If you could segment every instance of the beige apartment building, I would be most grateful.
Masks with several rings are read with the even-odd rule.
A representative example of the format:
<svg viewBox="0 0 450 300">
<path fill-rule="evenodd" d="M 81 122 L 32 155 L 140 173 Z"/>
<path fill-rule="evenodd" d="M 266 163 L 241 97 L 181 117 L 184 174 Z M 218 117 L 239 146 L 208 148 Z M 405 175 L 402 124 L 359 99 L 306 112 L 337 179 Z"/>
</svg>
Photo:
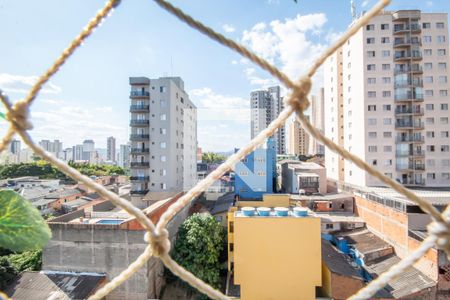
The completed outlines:
<svg viewBox="0 0 450 300">
<path fill-rule="evenodd" d="M 362 158 L 388 176 L 408 186 L 449 186 L 450 180 L 449 94 L 448 72 L 449 64 L 449 50 L 447 13 L 423 13 L 418 10 L 402 10 L 394 12 L 386 11 L 372 19 L 369 24 L 360 29 L 349 41 L 327 60 L 324 73 L 325 121 L 325 134 L 335 142 Z M 329 177 L 357 185 L 378 186 L 384 185 L 351 163 L 343 160 L 326 149 L 326 166 Z"/>
<path fill-rule="evenodd" d="M 297 119 L 293 119 L 288 128 L 289 140 L 288 154 L 295 155 L 309 155 L 310 138 L 309 135 Z"/>
</svg>

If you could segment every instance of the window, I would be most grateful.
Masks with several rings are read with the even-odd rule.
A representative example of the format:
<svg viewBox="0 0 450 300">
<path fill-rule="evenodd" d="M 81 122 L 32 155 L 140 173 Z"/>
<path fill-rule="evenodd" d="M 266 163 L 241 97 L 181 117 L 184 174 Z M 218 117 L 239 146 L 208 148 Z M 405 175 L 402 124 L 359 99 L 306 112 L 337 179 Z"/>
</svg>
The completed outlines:
<svg viewBox="0 0 450 300">
<path fill-rule="evenodd" d="M 440 117 L 440 124 L 448 124 L 448 117 Z"/>
<path fill-rule="evenodd" d="M 446 67 L 446 63 L 438 63 L 438 66 L 439 70 L 446 70 L 447 68 Z"/>
<path fill-rule="evenodd" d="M 433 159 L 427 159 L 426 162 L 428 166 L 435 166 L 435 160 Z"/>
<path fill-rule="evenodd" d="M 162 162 L 166 162 L 166 156 L 160 156 L 160 161 Z"/>
<path fill-rule="evenodd" d="M 427 131 L 426 134 L 427 138 L 434 138 L 435 136 L 434 131 Z"/>
<path fill-rule="evenodd" d="M 442 179 L 447 180 L 449 180 L 450 178 L 450 173 L 446 172 L 441 174 L 442 178 Z"/>
<path fill-rule="evenodd" d="M 166 119 L 166 114 L 161 114 L 160 116 L 160 120 L 163 121 L 167 120 Z"/>
<path fill-rule="evenodd" d="M 160 128 L 160 134 L 165 135 L 166 135 L 166 128 Z"/>
<path fill-rule="evenodd" d="M 377 165 L 377 160 L 375 159 L 372 160 L 372 165 L 375 166 Z"/>
<path fill-rule="evenodd" d="M 387 159 L 389 160 L 385 160 L 385 166 L 392 166 L 392 159 Z"/>
<path fill-rule="evenodd" d="M 376 105 L 368 105 L 368 111 L 376 111 Z"/>
<path fill-rule="evenodd" d="M 376 84 L 376 78 L 367 78 L 368 85 L 369 84 Z"/>
<path fill-rule="evenodd" d="M 432 63 L 425 63 L 424 65 L 424 69 L 427 70 L 431 70 L 432 68 Z"/>
<path fill-rule="evenodd" d="M 431 27 L 431 23 L 427 22 L 425 23 L 423 23 L 422 26 L 423 29 L 430 29 Z"/>
<path fill-rule="evenodd" d="M 435 146 L 433 145 L 427 145 L 427 151 L 430 152 L 434 152 L 435 150 Z"/>
<path fill-rule="evenodd" d="M 166 142 L 161 142 L 160 144 L 160 148 L 163 149 L 167 148 L 166 147 Z"/>
<path fill-rule="evenodd" d="M 386 138 L 391 138 L 392 136 L 392 132 L 383 132 L 383 137 Z"/>
<path fill-rule="evenodd" d="M 248 174 L 248 172 L 246 171 L 242 171 L 238 174 L 240 174 L 240 176 L 247 176 Z"/>
<path fill-rule="evenodd" d="M 161 100 L 160 103 L 161 108 L 163 108 L 167 107 L 167 101 L 163 100 Z"/>
<path fill-rule="evenodd" d="M 367 51 L 367 56 L 370 57 L 375 57 L 375 51 Z"/>
<path fill-rule="evenodd" d="M 432 54 L 432 50 L 430 49 L 425 49 L 424 51 L 424 55 L 427 56 L 431 56 Z"/>
<path fill-rule="evenodd" d="M 375 64 L 368 64 L 367 66 L 367 70 L 370 71 L 375 71 L 376 69 L 376 68 Z"/>
<path fill-rule="evenodd" d="M 369 132 L 368 135 L 369 138 L 373 138 L 373 139 L 377 138 L 377 132 Z"/>
<path fill-rule="evenodd" d="M 327 223 L 326 225 L 326 229 L 333 229 L 333 224 Z"/>
<path fill-rule="evenodd" d="M 443 22 L 437 22 L 436 24 L 436 28 L 439 29 L 444 29 L 445 27 Z"/>
<path fill-rule="evenodd" d="M 377 146 L 368 146 L 368 152 L 377 152 Z"/>
<path fill-rule="evenodd" d="M 390 84 L 391 82 L 391 78 L 389 77 L 382 77 L 382 83 L 385 84 Z"/>
<path fill-rule="evenodd" d="M 431 43 L 432 41 L 432 40 L 431 36 L 423 36 L 423 42 L 426 43 Z"/>
<path fill-rule="evenodd" d="M 391 111 L 391 105 L 383 105 L 383 111 Z"/>
<path fill-rule="evenodd" d="M 426 124 L 430 125 L 434 124 L 434 118 L 433 117 L 429 117 L 427 118 L 426 119 Z"/>
<path fill-rule="evenodd" d="M 367 25 L 366 24 L 366 29 L 367 31 L 371 31 L 375 30 L 375 25 L 371 24 Z"/>
<path fill-rule="evenodd" d="M 447 76 L 439 76 L 439 83 L 447 83 Z"/>
<path fill-rule="evenodd" d="M 383 124 L 386 125 L 391 125 L 392 123 L 392 119 L 390 118 L 383 118 Z"/>
<path fill-rule="evenodd" d="M 382 64 L 382 70 L 390 70 L 390 64 Z"/>
<path fill-rule="evenodd" d="M 389 30 L 389 24 L 381 24 L 381 30 Z"/>
<path fill-rule="evenodd" d="M 441 152 L 449 152 L 449 145 L 441 145 Z"/>
<path fill-rule="evenodd" d="M 161 183 L 160 185 L 161 189 L 165 190 L 166 188 L 166 184 L 165 183 Z"/>
<path fill-rule="evenodd" d="M 446 39 L 444 35 L 439 35 L 441 36 L 437 36 L 437 42 L 440 43 L 445 43 Z"/>
<path fill-rule="evenodd" d="M 234 222 L 229 222 L 229 232 L 232 233 L 234 232 Z"/>
<path fill-rule="evenodd" d="M 166 169 L 161 169 L 160 172 L 160 176 L 166 176 Z"/>
<path fill-rule="evenodd" d="M 392 152 L 392 146 L 384 146 L 383 148 L 384 152 Z"/>
<path fill-rule="evenodd" d="M 441 131 L 441 138 L 448 138 L 449 136 L 449 131 Z"/>
<path fill-rule="evenodd" d="M 390 57 L 390 51 L 388 50 L 382 50 L 382 57 Z"/>
<path fill-rule="evenodd" d="M 450 159 L 442 159 L 441 165 L 444 166 L 450 166 Z"/>
<path fill-rule="evenodd" d="M 376 125 L 377 124 L 377 120 L 374 118 L 369 118 L 368 121 L 368 125 Z"/>
<path fill-rule="evenodd" d="M 374 91 L 369 91 L 368 93 L 368 97 L 371 98 L 375 98 L 376 96 L 376 92 Z"/>
<path fill-rule="evenodd" d="M 432 97 L 434 94 L 433 90 L 425 90 L 425 95 L 429 97 Z"/>
<path fill-rule="evenodd" d="M 434 110 L 434 104 L 426 104 L 426 110 L 431 110 L 429 111 Z"/>
<path fill-rule="evenodd" d="M 443 103 L 442 105 L 441 103 L 441 110 L 443 110 L 447 111 L 448 109 L 448 104 L 447 103 Z"/>
<path fill-rule="evenodd" d="M 435 178 L 435 173 L 427 173 L 427 180 L 434 180 Z"/>
<path fill-rule="evenodd" d="M 425 76 L 424 78 L 424 82 L 427 83 L 433 83 L 433 76 Z"/>
<path fill-rule="evenodd" d="M 384 44 L 390 43 L 390 41 L 389 37 L 382 37 L 381 39 L 381 43 Z"/>
<path fill-rule="evenodd" d="M 438 56 L 445 56 L 446 54 L 446 49 L 438 49 Z"/>
<path fill-rule="evenodd" d="M 441 97 L 446 97 L 447 95 L 447 90 L 440 90 L 439 93 Z"/>
<path fill-rule="evenodd" d="M 366 44 L 374 44 L 375 42 L 375 38 L 367 38 L 366 42 L 368 43 Z"/>
<path fill-rule="evenodd" d="M 391 97 L 391 91 L 383 91 L 383 97 Z"/>
<path fill-rule="evenodd" d="M 160 92 L 162 93 L 166 92 L 166 87 L 164 86 L 160 86 Z"/>
</svg>

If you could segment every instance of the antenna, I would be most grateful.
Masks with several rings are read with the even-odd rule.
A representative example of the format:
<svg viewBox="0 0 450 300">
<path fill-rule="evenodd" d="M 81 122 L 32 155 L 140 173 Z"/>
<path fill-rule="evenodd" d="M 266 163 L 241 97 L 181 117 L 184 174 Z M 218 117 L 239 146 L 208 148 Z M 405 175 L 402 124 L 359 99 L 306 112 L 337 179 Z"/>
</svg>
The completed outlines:
<svg viewBox="0 0 450 300">
<path fill-rule="evenodd" d="M 355 20 L 356 18 L 356 6 L 354 0 L 351 0 L 350 2 L 351 6 L 351 10 L 352 20 Z"/>
</svg>

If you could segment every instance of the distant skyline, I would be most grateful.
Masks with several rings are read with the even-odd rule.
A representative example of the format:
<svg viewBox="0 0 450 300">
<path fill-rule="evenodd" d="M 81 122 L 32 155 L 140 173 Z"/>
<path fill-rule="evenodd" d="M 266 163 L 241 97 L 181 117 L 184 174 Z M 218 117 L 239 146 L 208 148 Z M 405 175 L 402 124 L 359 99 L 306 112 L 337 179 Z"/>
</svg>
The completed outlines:
<svg viewBox="0 0 450 300">
<path fill-rule="evenodd" d="M 116 136 L 118 145 L 128 142 L 129 124 L 128 76 L 146 76 L 152 78 L 173 75 L 183 77 L 188 94 L 198 108 L 198 142 L 204 151 L 227 151 L 241 147 L 250 140 L 250 122 L 249 99 L 250 91 L 278 84 L 268 74 L 231 51 L 221 46 L 183 24 L 150 1 L 136 0 L 121 3 L 119 7 L 61 69 L 59 73 L 41 91 L 31 109 L 33 129 L 30 133 L 36 141 L 43 139 L 60 139 L 64 145 L 81 144 L 86 138 L 94 139 L 99 148 L 106 148 L 107 136 Z M 331 41 L 346 29 L 351 20 L 350 1 L 314 1 L 270 0 L 257 2 L 227 1 L 176 0 L 172 2 L 214 29 L 242 43 L 279 67 L 289 75 L 298 78 L 318 54 L 328 46 Z M 91 1 L 87 2 L 46 0 L 40 1 L 5 0 L 0 3 L 0 34 L 4 43 L 0 50 L 0 86 L 13 101 L 22 98 L 38 76 L 44 72 L 105 1 Z M 419 3 L 403 0 L 397 0 L 388 9 L 420 9 L 427 12 L 449 12 L 449 1 L 423 1 Z M 370 8 L 376 1 L 355 1 L 359 12 Z M 313 92 L 315 95 L 322 84 L 321 71 L 314 81 Z M 7 123 L 0 119 L 0 134 L 5 134 Z"/>
</svg>

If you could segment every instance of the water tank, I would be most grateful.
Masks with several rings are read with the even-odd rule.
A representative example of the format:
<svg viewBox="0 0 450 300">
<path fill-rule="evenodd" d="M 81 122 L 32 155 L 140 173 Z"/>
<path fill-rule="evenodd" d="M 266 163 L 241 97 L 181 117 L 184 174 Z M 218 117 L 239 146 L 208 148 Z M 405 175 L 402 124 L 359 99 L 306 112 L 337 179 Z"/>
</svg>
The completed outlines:
<svg viewBox="0 0 450 300">
<path fill-rule="evenodd" d="M 275 207 L 274 209 L 277 216 L 288 216 L 289 209 L 285 207 Z"/>
<path fill-rule="evenodd" d="M 257 211 L 260 216 L 269 216 L 270 214 L 271 209 L 267 207 L 259 207 L 258 206 Z"/>
<path fill-rule="evenodd" d="M 253 216 L 255 212 L 255 208 L 253 207 L 242 207 L 241 210 L 242 211 L 244 216 Z"/>
</svg>

